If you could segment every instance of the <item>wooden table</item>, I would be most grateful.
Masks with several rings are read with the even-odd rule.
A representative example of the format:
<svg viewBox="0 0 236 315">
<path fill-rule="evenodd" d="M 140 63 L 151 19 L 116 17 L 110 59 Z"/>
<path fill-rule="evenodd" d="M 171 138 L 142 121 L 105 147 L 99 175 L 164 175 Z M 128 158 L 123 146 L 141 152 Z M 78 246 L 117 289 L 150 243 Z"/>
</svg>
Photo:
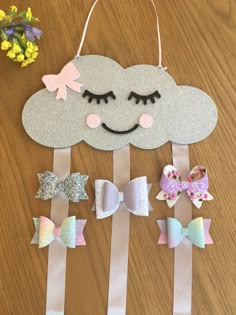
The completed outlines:
<svg viewBox="0 0 236 315">
<path fill-rule="evenodd" d="M 236 155 L 236 99 L 235 78 L 236 62 L 235 58 L 236 44 L 236 1 L 224 0 L 181 0 L 156 0 L 160 22 L 163 47 L 163 61 L 178 85 L 192 85 L 204 90 L 215 100 L 219 113 L 219 122 L 213 134 L 203 141 L 190 146 L 191 167 L 200 164 L 207 166 L 210 180 L 209 192 L 216 198 L 198 210 L 193 207 L 193 215 L 212 219 L 211 234 L 215 243 L 204 250 L 193 247 L 193 315 L 236 315 L 236 189 L 234 167 Z M 1 53 L 0 78 L 1 93 L 0 98 L 0 234 L 0 315 L 45 315 L 47 263 L 48 248 L 40 249 L 29 244 L 34 232 L 32 217 L 50 216 L 50 202 L 33 199 L 38 187 L 37 173 L 52 169 L 53 150 L 39 145 L 30 139 L 24 131 L 21 121 L 21 113 L 25 102 L 33 93 L 44 87 L 41 79 L 44 74 L 58 73 L 65 64 L 74 57 L 79 44 L 86 16 L 94 0 L 48 1 L 24 1 L 16 0 L 14 4 L 23 10 L 28 3 L 32 8 L 33 13 L 41 19 L 40 27 L 44 33 L 40 42 L 40 56 L 36 63 L 23 70 Z M 162 168 L 171 162 L 171 145 L 167 144 L 158 149 L 147 151 L 131 147 L 131 178 L 146 174 L 153 187 L 149 197 L 154 209 L 149 218 L 131 216 L 127 315 L 172 315 L 173 271 L 173 251 L 164 246 L 157 246 L 159 231 L 155 220 L 173 216 L 173 210 L 167 208 L 165 203 L 156 200 Z M 98 221 L 90 210 L 94 200 L 92 184 L 96 178 L 112 179 L 112 153 L 95 150 L 82 142 L 72 148 L 72 170 L 91 175 L 86 189 L 90 197 L 89 201 L 70 205 L 70 215 L 88 219 L 85 234 L 87 245 L 76 250 L 68 250 L 67 263 L 66 304 L 66 315 L 106 315 L 111 231 L 111 218 Z M 157 40 L 154 15 L 149 1 L 137 0 L 101 1 L 92 17 L 82 54 L 99 54 L 112 58 L 125 67 L 141 63 L 158 64 Z M 0 8 L 5 9 L 12 3 L 2 0 Z"/>
</svg>

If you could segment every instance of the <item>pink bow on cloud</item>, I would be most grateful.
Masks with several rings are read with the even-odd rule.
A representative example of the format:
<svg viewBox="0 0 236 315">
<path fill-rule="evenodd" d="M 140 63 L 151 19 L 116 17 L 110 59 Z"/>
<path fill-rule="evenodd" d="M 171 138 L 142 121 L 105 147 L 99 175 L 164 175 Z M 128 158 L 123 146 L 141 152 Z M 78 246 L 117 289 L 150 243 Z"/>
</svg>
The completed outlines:
<svg viewBox="0 0 236 315">
<path fill-rule="evenodd" d="M 46 87 L 49 92 L 53 92 L 57 90 L 59 90 L 58 91 L 56 99 L 62 99 L 66 100 L 67 91 L 66 87 L 68 87 L 73 90 L 80 93 L 81 91 L 82 84 L 78 82 L 74 82 L 80 77 L 80 74 L 73 63 L 71 62 L 64 67 L 58 75 L 47 75 L 43 76 L 42 80 Z"/>
</svg>

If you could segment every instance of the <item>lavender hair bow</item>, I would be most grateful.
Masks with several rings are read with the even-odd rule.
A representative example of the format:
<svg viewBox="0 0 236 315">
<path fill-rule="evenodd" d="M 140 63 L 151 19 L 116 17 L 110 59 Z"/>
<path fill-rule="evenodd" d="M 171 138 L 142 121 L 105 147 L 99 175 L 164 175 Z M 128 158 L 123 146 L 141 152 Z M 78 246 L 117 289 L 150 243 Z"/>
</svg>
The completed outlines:
<svg viewBox="0 0 236 315">
<path fill-rule="evenodd" d="M 198 208 L 200 208 L 204 200 L 212 200 L 213 198 L 208 191 L 208 177 L 206 168 L 202 166 L 197 166 L 192 169 L 186 181 L 182 181 L 179 171 L 172 165 L 168 165 L 163 169 L 163 173 L 161 178 L 160 185 L 162 190 L 155 198 L 161 200 L 166 200 L 168 205 L 170 208 L 174 206 L 178 200 L 182 192 L 182 191 L 186 191 L 188 196 L 194 205 Z"/>
<path fill-rule="evenodd" d="M 97 219 L 105 218 L 114 214 L 118 209 L 121 202 L 123 202 L 128 211 L 138 216 L 148 216 L 150 210 L 152 210 L 148 199 L 148 195 L 152 185 L 147 184 L 147 177 L 140 177 L 133 180 L 126 185 L 123 192 L 119 192 L 116 186 L 112 182 L 105 180 L 95 180 L 95 203 L 94 208 L 96 212 Z"/>
<path fill-rule="evenodd" d="M 40 187 L 38 191 L 35 196 L 35 198 L 39 198 L 43 200 L 47 200 L 52 198 L 56 196 L 60 192 L 64 193 L 70 201 L 74 202 L 78 202 L 81 200 L 87 200 L 88 196 L 84 188 L 88 179 L 88 175 L 80 175 L 80 173 L 73 173 L 68 176 L 63 182 L 60 181 L 57 175 L 49 171 L 44 171 L 46 172 L 37 174 L 40 183 Z"/>
</svg>

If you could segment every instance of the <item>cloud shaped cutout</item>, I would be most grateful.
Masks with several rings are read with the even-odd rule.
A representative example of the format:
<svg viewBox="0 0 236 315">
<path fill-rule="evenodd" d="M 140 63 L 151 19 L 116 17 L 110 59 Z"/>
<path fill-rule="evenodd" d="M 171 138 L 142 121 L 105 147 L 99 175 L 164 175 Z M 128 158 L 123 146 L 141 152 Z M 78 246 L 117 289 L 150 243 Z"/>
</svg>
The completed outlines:
<svg viewBox="0 0 236 315">
<path fill-rule="evenodd" d="M 54 148 L 68 147 L 83 141 L 95 148 L 103 150 L 112 150 L 120 148 L 129 143 L 143 149 L 152 149 L 157 148 L 169 141 L 180 144 L 191 144 L 205 139 L 214 129 L 217 123 L 218 116 L 216 107 L 212 99 L 205 93 L 199 89 L 188 86 L 178 86 L 169 74 L 155 66 L 149 65 L 137 65 L 124 69 L 116 62 L 106 57 L 95 55 L 86 55 L 72 61 L 81 75 L 76 81 L 84 85 L 79 93 L 67 87 L 67 95 L 66 100 L 56 100 L 57 92 L 50 92 L 46 89 L 41 90 L 34 94 L 25 104 L 22 115 L 22 120 L 25 130 L 31 138 L 42 145 Z"/>
</svg>

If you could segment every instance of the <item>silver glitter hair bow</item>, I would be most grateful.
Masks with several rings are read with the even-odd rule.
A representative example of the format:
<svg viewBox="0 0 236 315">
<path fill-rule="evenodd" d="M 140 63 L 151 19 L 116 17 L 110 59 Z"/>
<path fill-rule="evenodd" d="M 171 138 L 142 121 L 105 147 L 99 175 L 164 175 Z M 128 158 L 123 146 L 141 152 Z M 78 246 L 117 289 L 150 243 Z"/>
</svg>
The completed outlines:
<svg viewBox="0 0 236 315">
<path fill-rule="evenodd" d="M 80 175 L 80 173 L 73 173 L 68 176 L 64 181 L 60 181 L 57 175 L 50 171 L 46 171 L 43 173 L 38 173 L 37 175 L 40 183 L 40 187 L 38 191 L 34 197 L 43 200 L 47 200 L 52 198 L 56 196 L 60 192 L 64 193 L 70 201 L 74 202 L 78 202 L 81 200 L 87 200 L 88 196 L 85 190 L 85 186 L 89 176 L 85 175 Z"/>
</svg>

